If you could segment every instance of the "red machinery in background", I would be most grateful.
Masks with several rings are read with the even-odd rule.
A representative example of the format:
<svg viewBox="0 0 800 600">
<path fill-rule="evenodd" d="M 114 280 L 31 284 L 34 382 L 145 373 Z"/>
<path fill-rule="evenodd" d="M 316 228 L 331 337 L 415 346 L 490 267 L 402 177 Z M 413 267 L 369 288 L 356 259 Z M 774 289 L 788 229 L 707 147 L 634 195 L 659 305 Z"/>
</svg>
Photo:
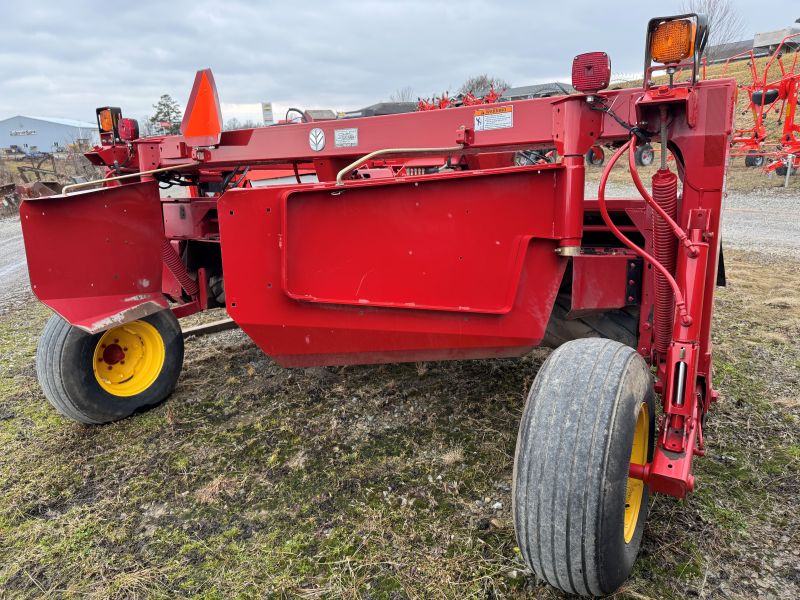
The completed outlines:
<svg viewBox="0 0 800 600">
<path fill-rule="evenodd" d="M 366 118 L 320 121 L 224 132 L 211 71 L 198 72 L 179 135 L 141 138 L 117 108 L 97 111 L 103 143 L 86 156 L 107 171 L 101 188 L 25 201 L 21 211 L 31 283 L 38 298 L 57 313 L 46 326 L 37 355 L 37 372 L 47 399 L 64 415 L 85 423 L 109 422 L 161 401 L 172 391 L 180 372 L 184 346 L 176 318 L 220 305 L 264 351 L 285 367 L 519 356 L 544 342 L 558 347 L 538 372 L 523 413 L 514 467 L 514 526 L 524 560 L 539 576 L 566 591 L 583 594 L 612 593 L 628 576 L 641 540 L 651 491 L 683 497 L 694 488 L 692 457 L 703 454 L 703 422 L 713 400 L 711 322 L 720 251 L 721 202 L 736 92 L 733 80 L 697 81 L 698 62 L 708 36 L 704 16 L 683 15 L 649 21 L 643 88 L 607 91 L 611 63 L 603 52 L 580 55 L 573 63 L 573 84 L 579 94 Z M 674 156 L 677 174 L 663 160 L 647 191 L 636 171 L 635 150 L 652 139 Z M 585 155 L 598 144 L 617 148 L 605 168 L 596 197 L 585 197 Z M 606 199 L 605 186 L 612 166 L 627 156 L 639 197 Z M 655 70 L 691 69 L 689 82 L 659 86 L 650 83 Z M 249 169 L 278 170 L 289 178 L 277 186 L 253 187 Z M 555 163 L 514 164 L 514 154 L 555 148 Z M 158 188 L 186 187 L 189 193 L 174 198 Z M 315 183 L 301 179 L 313 171 Z"/>
<path fill-rule="evenodd" d="M 748 96 L 748 107 L 753 119 L 752 127 L 736 129 L 731 143 L 732 147 L 731 156 L 744 156 L 746 167 L 763 167 L 766 172 L 774 171 L 780 175 L 786 175 L 790 164 L 793 170 L 800 168 L 800 124 L 796 123 L 797 116 L 798 94 L 800 90 L 800 72 L 797 68 L 799 53 L 794 51 L 791 61 L 784 61 L 784 49 L 788 41 L 800 35 L 796 33 L 783 38 L 764 67 L 763 74 L 759 75 L 753 50 L 737 54 L 727 59 L 722 72 L 724 78 L 731 62 L 748 55 L 752 84 L 743 87 Z M 780 130 L 778 140 L 771 139 L 765 121 L 770 115 L 774 115 Z M 769 82 L 770 72 L 774 64 L 780 70 L 780 77 Z"/>
</svg>

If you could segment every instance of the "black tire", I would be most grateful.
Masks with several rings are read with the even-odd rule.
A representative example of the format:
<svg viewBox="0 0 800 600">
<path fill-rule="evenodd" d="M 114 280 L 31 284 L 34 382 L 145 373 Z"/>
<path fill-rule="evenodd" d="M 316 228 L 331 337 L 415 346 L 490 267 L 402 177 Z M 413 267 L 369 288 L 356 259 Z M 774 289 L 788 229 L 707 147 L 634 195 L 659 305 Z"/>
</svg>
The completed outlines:
<svg viewBox="0 0 800 600">
<path fill-rule="evenodd" d="M 41 335 L 36 356 L 36 369 L 39 382 L 47 399 L 61 415 L 84 424 L 100 424 L 118 420 L 149 407 L 155 406 L 167 398 L 174 388 L 182 368 L 184 353 L 183 336 L 177 319 L 170 310 L 163 310 L 133 323 L 146 323 L 154 327 L 164 346 L 163 364 L 154 374 L 154 380 L 141 392 L 127 396 L 114 395 L 102 388 L 94 372 L 95 351 L 105 332 L 89 334 L 78 328 L 72 326 L 58 315 L 51 317 Z"/>
<path fill-rule="evenodd" d="M 646 485 L 641 487 L 639 511 L 631 509 L 630 538 L 626 543 L 624 522 L 627 498 L 628 474 L 635 429 L 641 442 L 646 439 L 647 449 L 638 448 L 651 460 L 654 428 L 654 395 L 650 372 L 645 362 L 634 349 L 610 340 L 587 339 L 570 342 L 554 351 L 541 368 L 533 384 L 524 409 L 516 447 L 512 494 L 515 531 L 524 560 L 539 578 L 568 593 L 584 595 L 603 595 L 615 591 L 628 577 L 640 546 L 650 498 Z M 648 411 L 638 420 L 644 405 Z"/>
<path fill-rule="evenodd" d="M 745 157 L 745 167 L 762 167 L 764 163 L 764 156 L 756 151 L 751 150 Z"/>
<path fill-rule="evenodd" d="M 605 155 L 603 149 L 600 147 L 593 147 L 586 153 L 585 157 L 585 161 L 587 165 L 596 166 L 601 166 L 604 162 Z"/>
<path fill-rule="evenodd" d="M 638 166 L 650 166 L 654 161 L 655 156 L 653 147 L 649 144 L 643 144 L 645 145 L 638 146 L 635 151 L 635 161 Z"/>
<path fill-rule="evenodd" d="M 633 306 L 623 309 L 605 311 L 601 313 L 587 315 L 577 318 L 567 319 L 570 308 L 570 295 L 561 294 L 556 299 L 542 344 L 549 347 L 556 348 L 569 341 L 582 338 L 603 338 L 615 340 L 629 346 L 635 347 L 638 341 L 639 321 L 639 306 Z"/>
<path fill-rule="evenodd" d="M 788 166 L 784 163 L 783 163 L 775 169 L 775 173 L 781 177 L 785 177 L 788 171 Z"/>
</svg>

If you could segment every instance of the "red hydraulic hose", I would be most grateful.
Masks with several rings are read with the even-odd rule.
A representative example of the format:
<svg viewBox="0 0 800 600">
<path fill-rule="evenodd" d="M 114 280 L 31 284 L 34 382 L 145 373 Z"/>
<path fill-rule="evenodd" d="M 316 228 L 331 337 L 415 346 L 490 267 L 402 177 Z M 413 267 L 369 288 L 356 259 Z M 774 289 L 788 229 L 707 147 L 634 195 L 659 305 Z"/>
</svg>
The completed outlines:
<svg viewBox="0 0 800 600">
<path fill-rule="evenodd" d="M 683 295 L 676 281 L 670 272 L 658 261 L 651 255 L 638 246 L 625 236 L 617 226 L 612 221 L 608 212 L 605 200 L 605 190 L 611 170 L 617 161 L 632 144 L 632 138 L 616 151 L 606 165 L 602 174 L 598 190 L 598 206 L 604 221 L 611 231 L 621 242 L 644 260 L 653 266 L 665 279 L 674 292 L 675 303 L 683 325 L 689 327 L 693 321 L 688 313 Z"/>
<path fill-rule="evenodd" d="M 635 144 L 636 138 L 634 135 L 629 142 L 629 167 L 633 182 L 637 189 L 648 204 L 670 227 L 678 239 L 687 249 L 690 257 L 696 257 L 698 252 L 685 232 L 663 208 L 653 199 L 644 186 L 638 174 L 635 159 Z"/>
</svg>

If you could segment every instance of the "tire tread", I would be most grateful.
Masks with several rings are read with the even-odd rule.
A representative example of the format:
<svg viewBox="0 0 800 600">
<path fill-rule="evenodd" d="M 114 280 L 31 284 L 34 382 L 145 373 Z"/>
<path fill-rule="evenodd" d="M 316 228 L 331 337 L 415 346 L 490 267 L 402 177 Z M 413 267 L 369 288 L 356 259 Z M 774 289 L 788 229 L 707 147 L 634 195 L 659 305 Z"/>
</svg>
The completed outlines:
<svg viewBox="0 0 800 600">
<path fill-rule="evenodd" d="M 646 370 L 646 366 L 634 349 L 612 340 L 592 338 L 567 343 L 557 348 L 543 364 L 533 384 L 524 410 L 516 449 L 513 500 L 514 523 L 520 549 L 526 562 L 540 578 L 568 593 L 584 595 L 600 595 L 609 591 L 598 555 L 603 512 L 597 510 L 604 502 L 603 477 L 611 459 L 612 436 L 606 431 L 616 420 L 620 406 L 621 382 L 633 361 L 640 361 L 639 367 Z"/>
</svg>

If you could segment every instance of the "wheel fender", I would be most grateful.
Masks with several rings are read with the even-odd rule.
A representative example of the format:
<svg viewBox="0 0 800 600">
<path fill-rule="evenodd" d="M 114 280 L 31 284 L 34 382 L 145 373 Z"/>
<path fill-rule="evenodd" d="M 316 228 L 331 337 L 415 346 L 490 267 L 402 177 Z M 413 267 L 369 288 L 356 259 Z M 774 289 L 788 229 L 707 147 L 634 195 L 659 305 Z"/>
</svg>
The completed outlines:
<svg viewBox="0 0 800 600">
<path fill-rule="evenodd" d="M 71 324 L 89 333 L 95 333 L 154 313 L 168 307 L 162 292 L 162 268 L 161 248 L 164 238 L 162 210 L 156 182 L 152 181 L 56 196 L 27 200 L 19 207 L 30 280 L 33 292 L 40 300 Z"/>
</svg>

